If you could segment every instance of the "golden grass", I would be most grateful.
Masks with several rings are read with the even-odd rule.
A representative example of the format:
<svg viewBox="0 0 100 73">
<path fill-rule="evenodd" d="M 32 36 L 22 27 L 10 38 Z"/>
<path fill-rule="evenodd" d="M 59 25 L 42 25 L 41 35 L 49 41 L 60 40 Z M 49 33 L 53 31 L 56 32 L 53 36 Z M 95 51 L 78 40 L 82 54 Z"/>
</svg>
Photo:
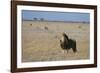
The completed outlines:
<svg viewBox="0 0 100 73">
<path fill-rule="evenodd" d="M 23 21 L 22 28 L 22 62 L 27 62 L 44 61 L 50 61 L 67 60 L 76 60 L 85 59 L 89 59 L 89 37 L 90 37 L 89 35 L 90 31 L 89 33 L 90 27 L 89 29 L 89 24 L 77 23 L 73 23 L 57 22 L 46 22 L 30 21 Z M 69 37 L 70 38 L 75 39 L 77 43 L 77 48 L 78 52 L 77 53 L 73 53 L 73 52 L 71 49 L 68 54 L 66 51 L 64 53 L 63 51 L 61 47 L 60 48 L 60 43 L 59 41 L 61 37 L 61 33 L 64 32 L 66 32 Z M 44 28 L 46 27 L 47 29 Z"/>
</svg>

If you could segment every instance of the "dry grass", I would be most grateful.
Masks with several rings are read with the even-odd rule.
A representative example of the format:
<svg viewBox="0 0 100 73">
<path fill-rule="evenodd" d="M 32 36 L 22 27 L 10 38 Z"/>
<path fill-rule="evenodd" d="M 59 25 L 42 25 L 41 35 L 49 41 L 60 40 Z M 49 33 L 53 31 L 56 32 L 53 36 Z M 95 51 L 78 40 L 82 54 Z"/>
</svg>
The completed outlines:
<svg viewBox="0 0 100 73">
<path fill-rule="evenodd" d="M 57 22 L 44 22 L 32 21 L 34 22 L 30 21 L 23 21 L 22 28 L 22 62 L 27 62 L 44 61 L 49 61 L 66 60 L 74 60 L 85 59 L 89 59 L 89 31 L 90 27 L 89 29 L 89 24 L 77 23 L 73 23 Z M 59 41 L 61 37 L 61 33 L 63 32 L 66 32 L 69 37 L 76 40 L 77 42 L 77 48 L 78 52 L 77 53 L 73 53 L 73 52 L 71 49 L 68 54 L 66 51 L 64 53 L 60 46 L 60 42 Z"/>
</svg>

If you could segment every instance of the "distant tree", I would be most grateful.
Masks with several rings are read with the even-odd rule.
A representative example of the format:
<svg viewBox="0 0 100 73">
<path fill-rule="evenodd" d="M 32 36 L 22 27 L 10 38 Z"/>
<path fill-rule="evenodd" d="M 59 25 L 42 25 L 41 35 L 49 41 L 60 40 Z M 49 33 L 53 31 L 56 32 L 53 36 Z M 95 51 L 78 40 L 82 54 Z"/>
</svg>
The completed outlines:
<svg viewBox="0 0 100 73">
<path fill-rule="evenodd" d="M 44 21 L 44 18 L 40 18 L 41 21 Z"/>
<path fill-rule="evenodd" d="M 37 18 L 33 18 L 33 20 L 37 21 L 38 19 Z"/>
</svg>

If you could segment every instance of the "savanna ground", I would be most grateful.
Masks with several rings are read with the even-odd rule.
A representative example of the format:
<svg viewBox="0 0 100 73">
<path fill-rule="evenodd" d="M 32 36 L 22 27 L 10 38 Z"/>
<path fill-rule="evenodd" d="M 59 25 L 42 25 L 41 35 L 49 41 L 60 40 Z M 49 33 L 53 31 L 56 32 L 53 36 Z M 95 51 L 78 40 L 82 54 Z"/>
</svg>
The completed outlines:
<svg viewBox="0 0 100 73">
<path fill-rule="evenodd" d="M 22 26 L 22 62 L 29 62 L 46 61 L 52 61 L 69 60 L 74 60 L 89 59 L 89 37 L 90 37 L 89 33 L 90 27 L 88 23 L 75 23 L 59 22 L 53 22 L 37 21 L 23 21 Z M 64 53 L 63 50 L 60 46 L 60 39 L 63 32 L 66 32 L 69 38 L 76 40 L 77 48 L 77 53 L 73 53 L 72 49 L 71 51 L 70 49 L 68 53 L 65 51 Z"/>
</svg>

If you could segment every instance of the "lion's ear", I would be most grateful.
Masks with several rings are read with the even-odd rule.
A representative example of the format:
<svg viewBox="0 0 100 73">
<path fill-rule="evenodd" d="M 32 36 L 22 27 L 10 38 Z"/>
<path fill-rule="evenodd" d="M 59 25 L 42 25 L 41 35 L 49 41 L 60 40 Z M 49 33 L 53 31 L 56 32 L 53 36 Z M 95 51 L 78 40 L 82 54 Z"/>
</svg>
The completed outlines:
<svg viewBox="0 0 100 73">
<path fill-rule="evenodd" d="M 62 42 L 61 39 L 60 42 Z"/>
</svg>

